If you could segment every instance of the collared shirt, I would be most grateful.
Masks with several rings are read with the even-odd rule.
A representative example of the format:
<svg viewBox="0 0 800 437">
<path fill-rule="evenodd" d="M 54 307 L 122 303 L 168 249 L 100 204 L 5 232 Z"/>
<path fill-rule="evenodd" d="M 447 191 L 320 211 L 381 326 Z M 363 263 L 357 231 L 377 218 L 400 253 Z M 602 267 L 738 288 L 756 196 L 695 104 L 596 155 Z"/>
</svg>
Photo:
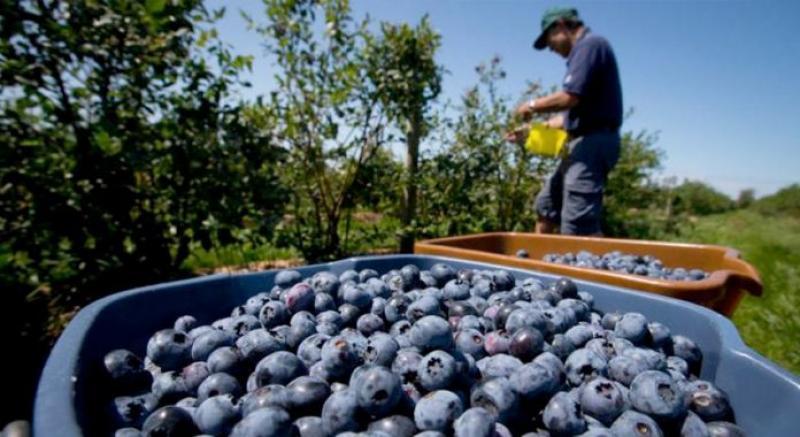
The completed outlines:
<svg viewBox="0 0 800 437">
<path fill-rule="evenodd" d="M 623 112 L 621 87 L 616 59 L 610 44 L 605 38 L 591 33 L 586 29 L 571 50 L 567 59 L 567 70 L 563 83 L 563 90 L 579 97 L 578 105 L 568 110 L 565 119 L 565 129 L 573 136 L 583 135 L 597 131 L 617 131 L 622 123 Z"/>
</svg>

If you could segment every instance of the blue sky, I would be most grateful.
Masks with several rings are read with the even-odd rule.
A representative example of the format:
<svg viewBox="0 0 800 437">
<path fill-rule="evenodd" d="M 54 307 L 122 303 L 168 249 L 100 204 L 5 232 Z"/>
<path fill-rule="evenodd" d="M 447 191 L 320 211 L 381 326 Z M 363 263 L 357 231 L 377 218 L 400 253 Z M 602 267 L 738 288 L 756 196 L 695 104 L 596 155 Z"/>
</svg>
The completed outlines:
<svg viewBox="0 0 800 437">
<path fill-rule="evenodd" d="M 541 79 L 545 85 L 559 84 L 564 72 L 564 60 L 552 53 L 532 51 L 531 44 L 538 31 L 541 12 L 550 5 L 574 5 L 590 28 L 610 40 L 618 58 L 626 107 L 635 110 L 622 129 L 637 131 L 645 129 L 659 133 L 659 145 L 666 157 L 660 176 L 703 180 L 733 197 L 743 188 L 755 188 L 757 195 L 769 194 L 786 185 L 800 182 L 800 34 L 795 28 L 800 17 L 800 1 L 578 1 L 566 2 L 506 0 L 351 0 L 355 17 L 368 13 L 375 20 L 417 23 L 426 12 L 434 28 L 443 35 L 438 60 L 449 71 L 444 80 L 443 97 L 455 101 L 476 79 L 474 66 L 498 54 L 508 74 L 502 91 L 515 97 L 523 91 L 526 81 Z M 228 13 L 219 25 L 220 34 L 237 52 L 255 55 L 252 95 L 267 93 L 274 85 L 272 67 L 263 54 L 261 37 L 247 30 L 237 10 L 241 9 L 256 17 L 264 16 L 259 0 L 206 0 L 209 7 L 227 6 Z"/>
</svg>

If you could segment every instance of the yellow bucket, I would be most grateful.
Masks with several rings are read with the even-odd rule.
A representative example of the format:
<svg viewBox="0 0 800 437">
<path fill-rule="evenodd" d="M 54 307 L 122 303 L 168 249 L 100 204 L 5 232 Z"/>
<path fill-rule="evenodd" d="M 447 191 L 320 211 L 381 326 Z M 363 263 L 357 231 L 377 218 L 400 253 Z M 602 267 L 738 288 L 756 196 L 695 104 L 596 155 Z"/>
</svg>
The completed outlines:
<svg viewBox="0 0 800 437">
<path fill-rule="evenodd" d="M 550 128 L 541 123 L 534 123 L 531 127 L 525 145 L 526 149 L 532 153 L 544 156 L 553 157 L 559 156 L 566 142 L 567 136 L 567 132 L 561 129 L 556 129 Z"/>
</svg>

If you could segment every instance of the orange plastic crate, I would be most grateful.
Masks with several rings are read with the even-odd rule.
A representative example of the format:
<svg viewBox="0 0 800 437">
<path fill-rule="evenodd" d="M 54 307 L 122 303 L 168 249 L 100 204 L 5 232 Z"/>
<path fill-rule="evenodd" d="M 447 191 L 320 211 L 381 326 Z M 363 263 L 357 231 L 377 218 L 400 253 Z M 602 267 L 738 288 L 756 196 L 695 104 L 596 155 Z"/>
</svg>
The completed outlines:
<svg viewBox="0 0 800 437">
<path fill-rule="evenodd" d="M 762 295 L 763 286 L 757 271 L 749 264 L 741 259 L 738 251 L 723 246 L 659 242 L 655 241 L 551 235 L 530 233 L 496 232 L 435 239 L 420 241 L 415 244 L 415 253 L 437 255 L 530 269 L 599 282 L 662 295 L 697 303 L 730 317 L 733 313 L 746 292 L 758 296 Z M 710 273 L 708 278 L 698 281 L 670 281 L 603 270 L 576 267 L 546 262 L 541 259 L 548 253 L 576 252 L 584 250 L 600 255 L 615 250 L 634 255 L 651 255 L 658 258 L 668 267 L 698 268 Z M 519 249 L 525 249 L 529 254 L 529 258 L 520 258 L 515 255 Z"/>
</svg>

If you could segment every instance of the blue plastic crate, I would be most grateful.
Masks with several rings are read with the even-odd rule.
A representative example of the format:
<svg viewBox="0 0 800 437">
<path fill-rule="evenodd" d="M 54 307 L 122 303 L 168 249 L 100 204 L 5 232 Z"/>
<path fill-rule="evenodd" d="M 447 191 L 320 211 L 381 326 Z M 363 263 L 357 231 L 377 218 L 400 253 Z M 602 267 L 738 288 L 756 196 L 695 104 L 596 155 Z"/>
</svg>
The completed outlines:
<svg viewBox="0 0 800 437">
<path fill-rule="evenodd" d="M 109 398 L 99 379 L 104 354 L 115 348 L 127 348 L 143 356 L 147 340 L 154 331 L 168 327 L 181 315 L 192 314 L 202 322 L 209 322 L 228 315 L 233 307 L 257 292 L 268 290 L 273 286 L 275 271 L 238 275 L 218 275 L 156 285 L 121 292 L 97 301 L 80 311 L 61 336 L 53 349 L 42 374 L 35 402 L 33 429 L 35 436 L 109 435 L 112 431 L 105 422 L 105 404 Z M 708 309 L 686 302 L 611 286 L 576 280 L 581 289 L 594 294 L 596 308 L 603 311 L 639 311 L 650 319 L 666 324 L 674 334 L 682 334 L 694 339 L 703 350 L 704 359 L 701 377 L 713 381 L 729 393 L 738 423 L 752 436 L 779 436 L 800 435 L 800 380 L 744 345 L 732 323 L 722 316 Z M 411 263 L 425 270 L 438 262 L 446 262 L 457 268 L 504 268 L 519 278 L 533 277 L 552 281 L 555 276 L 530 271 L 431 256 L 399 255 L 353 258 L 326 264 L 318 264 L 297 269 L 306 277 L 324 269 L 339 274 L 348 269 L 374 269 L 382 273 Z"/>
</svg>

